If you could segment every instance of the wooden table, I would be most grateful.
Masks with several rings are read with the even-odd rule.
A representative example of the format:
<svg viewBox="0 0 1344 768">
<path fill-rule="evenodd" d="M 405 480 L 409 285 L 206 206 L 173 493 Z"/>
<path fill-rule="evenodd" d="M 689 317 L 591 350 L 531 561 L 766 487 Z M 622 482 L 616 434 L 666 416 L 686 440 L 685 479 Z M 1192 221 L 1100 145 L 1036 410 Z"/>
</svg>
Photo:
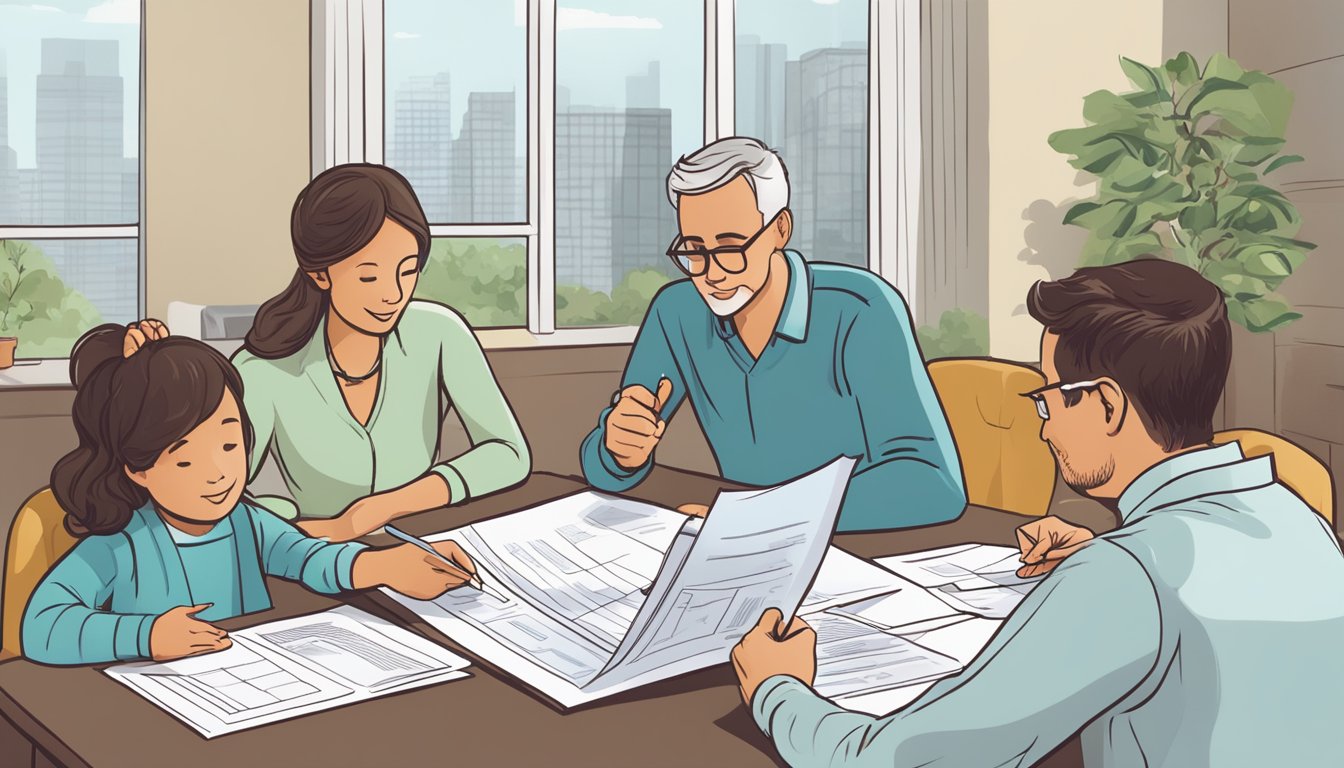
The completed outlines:
<svg viewBox="0 0 1344 768">
<path fill-rule="evenodd" d="M 481 766 L 767 766 L 779 761 L 741 702 L 732 670 L 727 664 L 620 695 L 566 714 L 486 665 L 473 664 L 471 678 L 390 696 L 208 740 L 94 668 L 54 668 L 15 658 L 0 665 L 0 765 L 123 767 L 175 766 L 249 768 L 264 766 Z M 862 556 L 893 554 L 965 542 L 1011 544 L 1023 517 L 973 506 L 952 523 L 905 531 L 837 536 L 835 544 Z M 403 519 L 405 529 L 420 536 L 516 510 L 583 489 L 580 479 L 535 473 L 524 485 L 489 498 Z M 668 505 L 710 501 L 725 482 L 712 478 L 659 467 L 631 496 Z M 270 580 L 274 609 L 224 623 L 230 629 L 334 607 L 338 602 L 287 582 Z M 462 649 L 378 592 L 345 595 L 347 603 L 393 618 L 458 651 Z M 1055 768 L 1081 765 L 1075 738 L 1042 763 Z M 1099 507 L 1073 520 L 1098 530 L 1114 526 Z"/>
</svg>

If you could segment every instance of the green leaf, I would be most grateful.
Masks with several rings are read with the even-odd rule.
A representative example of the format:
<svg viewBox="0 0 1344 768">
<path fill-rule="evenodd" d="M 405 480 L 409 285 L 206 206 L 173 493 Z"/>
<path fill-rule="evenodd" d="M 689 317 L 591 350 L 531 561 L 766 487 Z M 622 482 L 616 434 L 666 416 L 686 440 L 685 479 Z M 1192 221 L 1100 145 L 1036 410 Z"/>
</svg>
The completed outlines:
<svg viewBox="0 0 1344 768">
<path fill-rule="evenodd" d="M 1200 76 L 1199 66 L 1195 58 L 1188 52 L 1182 52 L 1165 64 L 1164 68 L 1173 81 L 1181 86 L 1188 87 L 1197 81 Z"/>
<path fill-rule="evenodd" d="M 1171 98 L 1171 94 L 1167 93 L 1167 80 L 1152 67 L 1136 61 L 1125 56 L 1120 57 L 1120 69 L 1125 70 L 1125 74 L 1138 90 L 1158 95 L 1162 98 Z"/>
<path fill-rule="evenodd" d="M 1282 166 L 1297 162 L 1301 162 L 1305 159 L 1299 155 L 1282 155 L 1274 160 L 1264 169 L 1263 174 L 1267 175 Z"/>
<path fill-rule="evenodd" d="M 1301 314 L 1294 311 L 1288 303 L 1275 295 L 1269 295 L 1265 297 L 1242 301 L 1245 327 L 1253 332 L 1260 333 L 1270 332 L 1286 324 L 1301 318 Z"/>
<path fill-rule="evenodd" d="M 1226 103 L 1227 99 L 1217 100 L 1218 94 L 1231 91 L 1240 93 L 1249 91 L 1248 86 L 1236 81 L 1219 78 L 1211 78 L 1203 81 L 1186 94 L 1187 103 L 1177 105 L 1178 111 L 1182 114 L 1190 116 L 1196 116 L 1218 108 L 1219 103 Z M 1253 104 L 1253 100 L 1247 92 L 1246 99 Z"/>
<path fill-rule="evenodd" d="M 1093 201 L 1084 201 L 1073 205 L 1066 213 L 1061 223 L 1065 225 L 1075 224 L 1080 217 L 1102 208 L 1102 205 Z M 1078 224 L 1081 226 L 1086 226 L 1086 224 Z"/>
</svg>

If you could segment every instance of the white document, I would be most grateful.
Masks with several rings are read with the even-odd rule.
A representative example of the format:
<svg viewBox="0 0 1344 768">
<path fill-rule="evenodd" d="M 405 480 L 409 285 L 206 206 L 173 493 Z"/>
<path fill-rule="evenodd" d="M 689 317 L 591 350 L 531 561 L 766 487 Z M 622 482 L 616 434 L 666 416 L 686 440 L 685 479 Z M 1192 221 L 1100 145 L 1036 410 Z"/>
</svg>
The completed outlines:
<svg viewBox="0 0 1344 768">
<path fill-rule="evenodd" d="M 985 647 L 1001 625 L 1002 621 L 979 618 L 968 618 L 955 624 L 927 632 L 903 635 L 904 638 L 921 647 L 954 659 L 957 664 L 956 673 L 965 668 Z M 885 689 L 865 690 L 851 695 L 834 698 L 835 703 L 850 710 L 881 716 L 894 712 L 912 703 L 938 681 L 927 680 L 918 683 Z"/>
<path fill-rule="evenodd" d="M 984 573 L 997 573 L 1014 570 L 1021 565 L 1018 559 L 1020 552 L 1017 548 L 977 544 L 965 544 L 931 550 L 881 558 L 876 561 L 884 567 L 924 587 L 939 587 L 973 579 Z"/>
<path fill-rule="evenodd" d="M 897 635 L 885 632 L 840 614 L 825 611 L 806 618 L 817 634 L 817 670 L 813 688 L 823 697 L 834 698 L 862 692 L 872 692 L 934 680 L 958 670 L 961 666 L 957 660 Z"/>
<path fill-rule="evenodd" d="M 885 568 L 834 547 L 829 547 L 825 555 L 821 567 L 808 595 L 797 612 L 806 615 L 838 606 L 850 604 L 903 589 L 911 583 Z"/>
<path fill-rule="evenodd" d="M 881 565 L 929 589 L 932 595 L 956 610 L 991 619 L 1002 619 L 1010 614 L 1041 578 L 1023 579 L 1016 575 L 1020 552 L 1017 548 L 976 544 L 970 544 L 878 559 Z"/>
<path fill-rule="evenodd" d="M 853 604 L 831 608 L 830 612 L 850 617 L 879 629 L 899 631 L 903 634 L 927 630 L 964 620 L 967 616 L 919 585 L 902 580 L 904 586 L 895 592 Z"/>
<path fill-rule="evenodd" d="M 372 698 L 380 695 L 466 677 L 467 660 L 394 624 L 345 605 L 331 611 L 268 623 L 231 633 L 234 645 L 225 651 L 168 662 L 137 662 L 108 668 L 105 673 L 169 712 L 207 738 L 238 731 Z"/>
<path fill-rule="evenodd" d="M 702 520 L 651 505 L 588 492 L 427 538 L 431 540 L 456 539 L 475 561 L 488 589 L 493 585 L 498 597 L 460 588 L 429 603 L 387 593 L 467 648 L 568 708 L 642 685 L 727 661 L 729 650 L 769 607 L 779 608 L 787 620 L 798 610 L 825 556 L 854 460 L 843 458 L 789 483 L 772 489 L 721 493 L 708 517 Z"/>
</svg>

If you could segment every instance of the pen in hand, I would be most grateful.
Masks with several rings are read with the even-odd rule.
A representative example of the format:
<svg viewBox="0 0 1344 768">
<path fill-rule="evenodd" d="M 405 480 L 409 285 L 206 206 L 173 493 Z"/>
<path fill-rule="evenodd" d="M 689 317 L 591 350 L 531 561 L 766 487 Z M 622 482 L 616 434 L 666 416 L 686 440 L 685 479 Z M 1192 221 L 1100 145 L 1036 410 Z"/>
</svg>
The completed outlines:
<svg viewBox="0 0 1344 768">
<path fill-rule="evenodd" d="M 424 550 L 435 557 L 450 565 L 455 569 L 467 574 L 470 578 L 468 583 L 477 590 L 484 592 L 483 583 L 478 574 L 468 570 L 461 565 L 445 557 L 426 542 L 391 525 L 384 525 L 383 530 L 395 538 Z"/>
</svg>

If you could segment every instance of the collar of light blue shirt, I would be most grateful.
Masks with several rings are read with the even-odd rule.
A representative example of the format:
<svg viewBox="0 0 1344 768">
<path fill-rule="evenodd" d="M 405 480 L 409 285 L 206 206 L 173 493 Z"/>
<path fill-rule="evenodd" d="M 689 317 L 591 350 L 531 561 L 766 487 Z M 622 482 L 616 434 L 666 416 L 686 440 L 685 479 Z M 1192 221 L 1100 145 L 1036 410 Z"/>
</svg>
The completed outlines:
<svg viewBox="0 0 1344 768">
<path fill-rule="evenodd" d="M 802 342 L 806 340 L 810 314 L 812 281 L 809 268 L 805 260 L 799 252 L 787 249 L 783 251 L 788 271 L 788 281 L 784 303 L 776 327 L 775 334 L 795 342 Z M 715 317 L 715 327 L 720 337 L 726 339 L 736 334 L 736 329 L 730 317 Z"/>
<path fill-rule="evenodd" d="M 1151 467 L 1130 484 L 1117 502 L 1123 523 L 1127 524 L 1161 506 L 1213 493 L 1242 490 L 1266 485 L 1274 481 L 1272 460 L 1267 456 L 1246 460 L 1239 443 L 1234 441 L 1223 445 L 1200 449 L 1180 454 Z"/>
</svg>

